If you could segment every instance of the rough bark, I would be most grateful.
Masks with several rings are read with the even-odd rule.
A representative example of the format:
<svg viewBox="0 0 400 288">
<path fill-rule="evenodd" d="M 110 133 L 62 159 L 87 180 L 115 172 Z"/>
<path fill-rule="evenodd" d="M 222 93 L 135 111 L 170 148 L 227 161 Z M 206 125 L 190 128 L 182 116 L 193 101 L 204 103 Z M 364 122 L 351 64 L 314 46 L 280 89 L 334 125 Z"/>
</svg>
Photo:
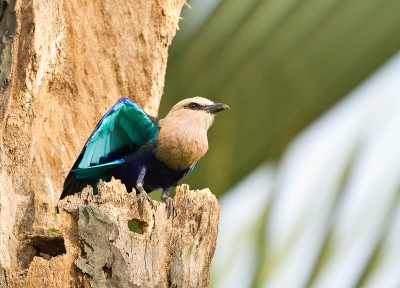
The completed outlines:
<svg viewBox="0 0 400 288">
<path fill-rule="evenodd" d="M 219 206 L 215 197 L 208 189 L 190 191 L 188 184 L 177 187 L 176 202 L 179 213 L 177 217 L 168 219 L 164 203 L 156 202 L 154 210 L 147 205 L 141 214 L 141 203 L 132 205 L 136 195 L 127 193 L 124 185 L 117 179 L 110 182 L 99 182 L 99 195 L 93 196 L 91 187 L 85 188 L 82 193 L 67 198 L 60 202 L 61 227 L 64 237 L 66 253 L 53 257 L 49 257 L 50 250 L 34 258 L 25 276 L 12 278 L 9 286 L 16 287 L 205 287 L 209 284 L 209 270 L 216 243 Z M 128 221 L 137 221 L 139 228 L 138 232 L 129 231 Z"/>
<path fill-rule="evenodd" d="M 177 27 L 179 15 L 185 0 L 131 0 L 123 1 L 109 0 L 71 1 L 54 0 L 0 0 L 0 205 L 0 288 L 10 283 L 31 283 L 26 279 L 44 279 L 32 271 L 46 273 L 46 268 L 33 270 L 46 260 L 34 256 L 52 257 L 42 247 L 56 245 L 60 239 L 48 240 L 53 235 L 42 230 L 40 226 L 60 227 L 54 208 L 60 195 L 65 173 L 72 165 L 84 142 L 99 119 L 118 98 L 125 96 L 132 98 L 150 114 L 156 116 L 163 89 L 168 49 Z M 47 269 L 52 271 L 58 267 L 75 267 L 71 263 L 74 253 L 68 253 L 51 259 Z M 73 269 L 53 275 L 56 279 L 70 277 L 72 286 L 79 282 L 74 278 L 78 272 Z M 64 213 L 64 235 L 68 234 L 66 226 L 71 225 L 71 233 L 75 233 L 74 222 Z M 75 247 L 70 245 L 66 239 L 66 247 Z"/>
</svg>

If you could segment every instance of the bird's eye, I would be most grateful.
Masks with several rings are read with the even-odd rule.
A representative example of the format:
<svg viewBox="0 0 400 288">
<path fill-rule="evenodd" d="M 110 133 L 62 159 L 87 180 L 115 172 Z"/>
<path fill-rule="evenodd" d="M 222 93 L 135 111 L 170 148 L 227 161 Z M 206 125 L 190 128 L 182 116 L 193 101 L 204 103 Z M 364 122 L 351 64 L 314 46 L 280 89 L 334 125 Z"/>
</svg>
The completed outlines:
<svg viewBox="0 0 400 288">
<path fill-rule="evenodd" d="M 187 106 L 187 108 L 194 110 L 197 110 L 201 108 L 201 106 L 199 104 L 195 103 L 189 103 Z"/>
</svg>

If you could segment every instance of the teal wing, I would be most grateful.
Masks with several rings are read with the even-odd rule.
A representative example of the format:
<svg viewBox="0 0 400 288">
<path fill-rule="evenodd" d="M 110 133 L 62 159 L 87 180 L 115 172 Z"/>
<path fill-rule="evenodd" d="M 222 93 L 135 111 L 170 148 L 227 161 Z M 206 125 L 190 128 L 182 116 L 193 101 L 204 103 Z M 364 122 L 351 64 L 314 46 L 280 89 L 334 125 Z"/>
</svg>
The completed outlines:
<svg viewBox="0 0 400 288">
<path fill-rule="evenodd" d="M 93 185 L 98 179 L 102 178 L 107 170 L 123 164 L 123 157 L 138 150 L 142 145 L 153 142 L 156 138 L 159 132 L 158 119 L 149 115 L 145 112 L 133 101 L 127 98 L 121 98 L 116 103 L 101 119 L 85 143 L 83 148 L 75 162 L 64 183 L 63 190 L 60 199 L 78 192 L 82 190 L 87 185 Z"/>
<path fill-rule="evenodd" d="M 119 166 L 124 163 L 124 159 L 119 159 L 112 162 L 104 164 L 100 164 L 98 165 L 85 168 L 78 168 L 71 170 L 71 171 L 75 173 L 76 180 L 77 179 L 94 179 L 99 178 L 109 169 Z"/>
<path fill-rule="evenodd" d="M 148 115 L 133 101 L 127 98 L 121 98 L 116 103 L 102 118 L 96 126 L 83 147 L 80 157 L 78 157 L 79 163 L 76 163 L 78 168 L 85 168 L 110 162 L 135 151 L 144 144 L 149 143 L 155 140 L 159 132 L 159 128 L 157 123 L 158 119 Z"/>
</svg>

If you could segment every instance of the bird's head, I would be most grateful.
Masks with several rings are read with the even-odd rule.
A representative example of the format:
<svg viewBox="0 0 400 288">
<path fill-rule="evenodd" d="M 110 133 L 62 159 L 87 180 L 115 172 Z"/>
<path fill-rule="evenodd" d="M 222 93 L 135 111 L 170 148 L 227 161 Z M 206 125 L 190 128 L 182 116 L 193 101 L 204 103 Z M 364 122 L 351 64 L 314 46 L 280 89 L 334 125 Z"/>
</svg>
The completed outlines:
<svg viewBox="0 0 400 288">
<path fill-rule="evenodd" d="M 176 169 L 181 169 L 190 167 L 195 163 L 207 152 L 208 148 L 207 130 L 212 124 L 215 114 L 230 108 L 225 104 L 219 103 L 215 103 L 205 98 L 196 97 L 185 99 L 177 103 L 170 111 L 165 118 L 159 121 L 160 131 L 157 138 L 157 157 L 171 168 Z"/>
<path fill-rule="evenodd" d="M 179 102 L 175 105 L 173 107 L 165 118 L 165 119 L 170 118 L 178 119 L 182 121 L 197 123 L 207 129 L 212 125 L 215 114 L 219 112 L 230 108 L 228 105 L 221 103 L 215 103 L 207 99 L 202 97 L 196 96 L 196 97 L 184 99 Z"/>
</svg>

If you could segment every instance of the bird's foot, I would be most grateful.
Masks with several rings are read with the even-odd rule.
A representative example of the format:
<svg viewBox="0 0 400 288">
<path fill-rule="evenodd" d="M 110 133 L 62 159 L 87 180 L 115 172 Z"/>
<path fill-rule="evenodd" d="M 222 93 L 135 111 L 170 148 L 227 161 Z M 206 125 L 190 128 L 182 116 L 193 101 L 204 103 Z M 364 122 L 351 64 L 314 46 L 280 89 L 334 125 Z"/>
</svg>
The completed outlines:
<svg viewBox="0 0 400 288">
<path fill-rule="evenodd" d="M 141 199 L 142 199 L 142 203 L 141 212 L 143 214 L 146 201 L 150 201 L 149 202 L 154 210 L 155 208 L 155 206 L 153 201 L 148 195 L 144 189 L 143 188 L 141 189 L 137 189 L 141 192 L 138 194 L 137 194 L 136 198 L 133 202 L 132 205 L 136 203 Z"/>
<path fill-rule="evenodd" d="M 169 218 L 172 214 L 172 218 L 175 218 L 178 214 L 177 209 L 175 204 L 175 200 L 169 197 L 162 201 L 166 204 L 166 209 L 168 212 L 168 214 L 167 218 Z"/>
</svg>

